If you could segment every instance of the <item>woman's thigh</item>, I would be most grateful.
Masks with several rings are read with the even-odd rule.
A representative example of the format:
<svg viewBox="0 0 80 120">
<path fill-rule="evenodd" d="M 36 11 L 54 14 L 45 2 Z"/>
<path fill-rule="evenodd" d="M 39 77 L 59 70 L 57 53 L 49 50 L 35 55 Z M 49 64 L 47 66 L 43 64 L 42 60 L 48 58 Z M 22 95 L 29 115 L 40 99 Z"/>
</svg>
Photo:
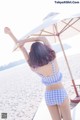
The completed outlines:
<svg viewBox="0 0 80 120">
<path fill-rule="evenodd" d="M 52 120 L 61 120 L 60 113 L 57 105 L 51 105 L 53 106 L 48 106 L 48 109 L 52 118 Z"/>
<path fill-rule="evenodd" d="M 59 107 L 60 107 L 61 115 L 62 113 L 63 120 L 72 120 L 71 117 L 71 113 L 69 101 L 68 96 L 64 101 Z"/>
</svg>

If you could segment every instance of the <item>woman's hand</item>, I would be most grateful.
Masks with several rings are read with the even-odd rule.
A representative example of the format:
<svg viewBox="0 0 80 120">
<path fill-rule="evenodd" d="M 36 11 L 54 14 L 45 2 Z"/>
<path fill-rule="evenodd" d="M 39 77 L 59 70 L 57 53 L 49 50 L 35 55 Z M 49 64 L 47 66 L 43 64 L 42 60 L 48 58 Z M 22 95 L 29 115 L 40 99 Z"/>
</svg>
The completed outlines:
<svg viewBox="0 0 80 120">
<path fill-rule="evenodd" d="M 6 34 L 10 34 L 11 32 L 10 28 L 6 27 L 5 26 L 4 31 Z"/>
<path fill-rule="evenodd" d="M 17 43 L 18 40 L 17 39 L 12 32 L 9 27 L 5 27 L 4 29 L 4 33 L 8 34 L 13 40 L 17 45 Z"/>
</svg>

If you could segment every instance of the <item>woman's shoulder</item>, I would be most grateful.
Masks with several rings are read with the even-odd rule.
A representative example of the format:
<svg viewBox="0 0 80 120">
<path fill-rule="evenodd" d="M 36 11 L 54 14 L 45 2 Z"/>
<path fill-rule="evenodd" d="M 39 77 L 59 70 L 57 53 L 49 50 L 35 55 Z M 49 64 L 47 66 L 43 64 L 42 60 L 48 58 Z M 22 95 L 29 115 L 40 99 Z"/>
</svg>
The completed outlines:
<svg viewBox="0 0 80 120">
<path fill-rule="evenodd" d="M 53 64 L 57 63 L 56 57 L 55 59 L 49 62 L 49 64 Z"/>
</svg>

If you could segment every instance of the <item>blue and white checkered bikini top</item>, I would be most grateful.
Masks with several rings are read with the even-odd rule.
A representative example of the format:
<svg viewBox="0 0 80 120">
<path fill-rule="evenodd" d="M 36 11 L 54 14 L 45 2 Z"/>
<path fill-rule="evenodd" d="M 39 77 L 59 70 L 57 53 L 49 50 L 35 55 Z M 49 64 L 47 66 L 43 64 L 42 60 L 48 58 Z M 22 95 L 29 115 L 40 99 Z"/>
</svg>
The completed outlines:
<svg viewBox="0 0 80 120">
<path fill-rule="evenodd" d="M 53 74 L 49 76 L 45 76 L 41 74 L 38 73 L 38 74 L 42 79 L 42 83 L 46 85 L 47 86 L 58 83 L 62 80 L 62 73 L 59 71 L 56 72 L 55 64 L 54 61 L 51 62 L 52 66 Z"/>
</svg>

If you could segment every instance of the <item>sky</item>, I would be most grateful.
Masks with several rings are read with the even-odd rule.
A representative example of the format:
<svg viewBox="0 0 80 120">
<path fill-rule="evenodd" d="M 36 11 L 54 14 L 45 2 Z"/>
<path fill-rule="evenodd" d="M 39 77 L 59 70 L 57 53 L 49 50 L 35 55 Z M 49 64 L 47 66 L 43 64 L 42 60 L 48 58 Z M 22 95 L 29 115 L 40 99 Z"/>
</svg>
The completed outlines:
<svg viewBox="0 0 80 120">
<path fill-rule="evenodd" d="M 3 65 L 10 63 L 11 61 L 15 61 L 15 60 L 23 58 L 22 53 L 21 55 L 20 51 L 14 52 L 12 52 L 15 44 L 14 43 L 8 35 L 4 34 L 4 27 L 7 26 L 10 28 L 18 40 L 19 39 L 23 37 L 21 36 L 23 36 L 28 32 L 34 27 L 40 23 L 40 21 L 42 21 L 45 16 L 51 12 L 63 12 L 67 13 L 74 12 L 74 13 L 78 11 L 79 13 L 80 9 L 80 4 L 62 4 L 56 3 L 55 4 L 55 0 L 0 0 L 0 66 Z M 64 0 L 60 0 L 62 1 Z M 58 0 L 56 1 L 57 2 Z"/>
</svg>

